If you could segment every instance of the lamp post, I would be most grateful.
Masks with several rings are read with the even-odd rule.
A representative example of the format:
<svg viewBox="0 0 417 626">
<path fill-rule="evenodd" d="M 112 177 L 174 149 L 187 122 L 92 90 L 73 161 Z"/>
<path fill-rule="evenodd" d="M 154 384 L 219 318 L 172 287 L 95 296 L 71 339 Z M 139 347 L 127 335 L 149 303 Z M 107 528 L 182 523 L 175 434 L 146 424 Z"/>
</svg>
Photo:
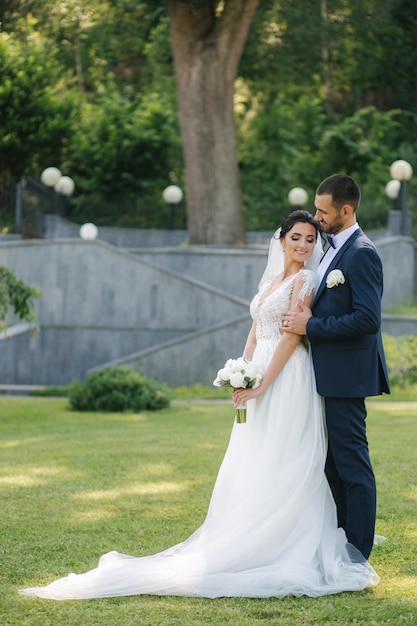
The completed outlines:
<svg viewBox="0 0 417 626">
<path fill-rule="evenodd" d="M 288 195 L 288 199 L 290 203 L 295 209 L 299 209 L 303 207 L 307 202 L 308 198 L 308 194 L 303 188 L 299 187 L 294 187 L 289 191 Z"/>
<path fill-rule="evenodd" d="M 405 236 L 411 236 L 411 216 L 407 211 L 406 205 L 407 201 L 407 182 L 411 177 L 413 172 L 412 167 L 407 161 L 401 160 L 397 160 L 390 165 L 390 172 L 392 179 L 385 187 L 385 191 L 388 197 L 394 201 L 394 210 L 390 216 L 390 230 L 393 234 Z"/>
<path fill-rule="evenodd" d="M 42 183 L 46 186 L 54 189 L 58 193 L 64 196 L 69 196 L 73 193 L 75 186 L 74 182 L 71 178 L 67 176 L 63 176 L 58 168 L 54 167 L 49 167 L 42 171 L 41 178 Z"/>
<path fill-rule="evenodd" d="M 21 234 L 22 230 L 23 206 L 23 191 L 24 179 L 22 179 L 16 184 L 15 207 L 15 229 L 17 234 Z"/>
<path fill-rule="evenodd" d="M 163 194 L 163 198 L 166 203 L 170 205 L 170 230 L 173 230 L 175 226 L 175 213 L 177 204 L 180 203 L 183 197 L 183 192 L 178 186 L 174 185 L 170 185 L 164 189 Z"/>
<path fill-rule="evenodd" d="M 61 171 L 55 167 L 48 167 L 41 173 L 41 185 L 38 180 L 28 176 L 22 177 L 16 186 L 15 215 L 15 224 L 16 232 L 21 234 L 23 226 L 23 194 L 28 182 L 43 193 L 46 193 L 42 185 L 53 189 L 58 193 L 64 196 L 70 196 L 73 192 L 75 187 L 74 182 L 69 176 L 62 176 Z M 50 198 L 52 211 L 54 209 L 55 197 L 53 192 L 47 194 Z"/>
</svg>

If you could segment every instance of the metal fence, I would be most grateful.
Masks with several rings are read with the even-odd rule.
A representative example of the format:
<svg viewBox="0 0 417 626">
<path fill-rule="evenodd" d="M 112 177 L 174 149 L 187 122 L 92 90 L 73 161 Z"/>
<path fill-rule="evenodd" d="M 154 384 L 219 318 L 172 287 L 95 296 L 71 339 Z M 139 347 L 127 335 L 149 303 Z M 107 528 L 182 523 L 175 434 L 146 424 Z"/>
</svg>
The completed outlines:
<svg viewBox="0 0 417 626">
<path fill-rule="evenodd" d="M 5 179 L 0 181 L 0 232 L 4 234 L 9 233 L 15 233 L 20 235 L 24 238 L 40 238 L 44 237 L 45 224 L 44 215 L 49 214 L 57 214 L 63 216 L 65 212 L 65 197 L 44 185 L 32 176 L 26 175 L 16 184 Z"/>
<path fill-rule="evenodd" d="M 16 191 L 16 186 L 11 181 L 9 177 L 5 175 L 0 175 L 0 234 L 5 234 L 15 232 L 15 213 Z"/>
</svg>

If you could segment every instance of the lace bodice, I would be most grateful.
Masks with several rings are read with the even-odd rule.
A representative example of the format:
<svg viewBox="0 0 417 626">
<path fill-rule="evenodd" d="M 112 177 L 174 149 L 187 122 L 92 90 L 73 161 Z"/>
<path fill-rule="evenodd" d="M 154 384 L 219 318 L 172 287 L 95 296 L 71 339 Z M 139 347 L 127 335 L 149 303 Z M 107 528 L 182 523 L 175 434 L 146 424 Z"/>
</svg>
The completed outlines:
<svg viewBox="0 0 417 626">
<path fill-rule="evenodd" d="M 298 274 L 294 274 L 286 279 L 274 290 L 270 292 L 273 278 L 266 280 L 261 286 L 258 292 L 251 302 L 250 311 L 252 318 L 256 324 L 256 335 L 257 343 L 263 340 L 269 341 L 275 344 L 279 341 L 283 315 L 290 309 L 291 297 L 294 286 L 295 280 Z M 314 290 L 316 285 L 316 274 L 310 270 L 305 269 L 301 271 L 303 281 L 303 285 L 300 291 L 300 299 L 302 300 Z"/>
</svg>

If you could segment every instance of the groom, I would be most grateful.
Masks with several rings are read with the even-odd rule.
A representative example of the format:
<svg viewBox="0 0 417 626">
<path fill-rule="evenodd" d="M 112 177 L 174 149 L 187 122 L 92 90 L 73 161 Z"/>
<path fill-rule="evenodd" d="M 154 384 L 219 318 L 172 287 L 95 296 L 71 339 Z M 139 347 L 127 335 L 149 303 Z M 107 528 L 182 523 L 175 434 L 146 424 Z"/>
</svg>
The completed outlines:
<svg viewBox="0 0 417 626">
<path fill-rule="evenodd" d="M 338 523 L 345 531 L 348 539 L 367 559 L 373 547 L 376 511 L 376 486 L 367 444 L 365 397 L 389 393 L 389 385 L 381 335 L 381 300 L 383 288 L 382 263 L 375 247 L 360 228 L 356 220 L 356 213 L 360 200 L 360 188 L 350 176 L 337 174 L 325 179 L 317 188 L 315 200 L 315 218 L 329 237 L 330 245 L 319 266 L 318 275 L 319 284 L 311 309 L 299 303 L 297 310 L 286 314 L 284 324 L 286 331 L 307 336 L 311 344 L 318 393 L 324 397 L 328 437 L 328 452 L 325 470 L 337 507 Z"/>
</svg>

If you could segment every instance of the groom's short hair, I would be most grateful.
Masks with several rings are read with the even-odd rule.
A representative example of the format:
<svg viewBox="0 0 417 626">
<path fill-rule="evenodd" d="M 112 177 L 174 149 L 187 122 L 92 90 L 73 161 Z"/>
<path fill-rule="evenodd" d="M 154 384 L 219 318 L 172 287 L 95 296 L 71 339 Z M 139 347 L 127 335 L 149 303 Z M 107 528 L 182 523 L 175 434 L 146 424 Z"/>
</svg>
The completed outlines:
<svg viewBox="0 0 417 626">
<path fill-rule="evenodd" d="M 316 191 L 317 195 L 332 195 L 332 206 L 340 210 L 344 204 L 350 204 L 355 212 L 360 203 L 361 193 L 359 186 L 352 177 L 344 174 L 336 174 L 326 178 L 321 182 Z"/>
</svg>

